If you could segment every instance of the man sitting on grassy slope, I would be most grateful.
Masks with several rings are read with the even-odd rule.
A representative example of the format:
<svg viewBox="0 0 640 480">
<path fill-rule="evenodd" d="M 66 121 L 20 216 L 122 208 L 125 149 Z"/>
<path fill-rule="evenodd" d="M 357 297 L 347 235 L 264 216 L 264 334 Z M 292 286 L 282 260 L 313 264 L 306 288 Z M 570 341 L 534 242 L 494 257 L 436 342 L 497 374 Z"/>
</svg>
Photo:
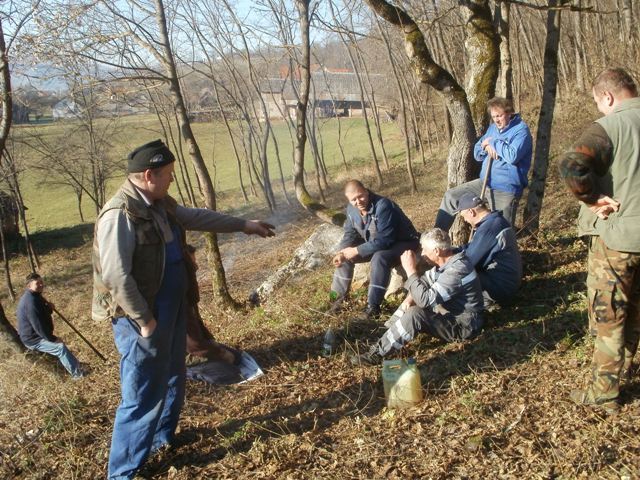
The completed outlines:
<svg viewBox="0 0 640 480">
<path fill-rule="evenodd" d="M 389 284 L 392 268 L 400 264 L 400 255 L 407 250 L 417 250 L 419 236 L 414 226 L 397 204 L 386 198 L 371 192 L 359 180 L 349 180 L 345 186 L 345 195 L 349 201 L 343 237 L 338 247 L 338 252 L 331 261 L 336 268 L 331 287 L 331 298 L 334 302 L 330 310 L 334 312 L 339 310 L 350 288 L 354 272 L 355 263 L 370 262 L 371 267 L 367 306 L 357 319 L 364 320 L 379 316 L 380 307 Z"/>
<path fill-rule="evenodd" d="M 128 177 L 117 193 L 104 206 L 98 217 L 94 233 L 93 264 L 94 292 L 92 315 L 95 320 L 111 322 L 115 343 L 121 357 L 120 365 L 121 401 L 116 411 L 108 467 L 108 479 L 128 479 L 134 477 L 151 452 L 172 445 L 184 401 L 186 375 L 185 362 L 186 339 L 185 330 L 187 276 L 184 259 L 185 230 L 224 232 L 242 232 L 266 237 L 274 235 L 273 226 L 259 221 L 248 221 L 206 209 L 188 208 L 179 205 L 168 194 L 173 175 L 175 157 L 162 141 L 158 140 L 138 147 L 128 157 Z"/>
<path fill-rule="evenodd" d="M 55 356 L 74 379 L 81 378 L 86 374 L 80 363 L 73 354 L 59 338 L 55 336 L 52 317 L 53 307 L 42 295 L 44 284 L 42 277 L 36 273 L 30 273 L 26 278 L 26 289 L 18 304 L 16 312 L 20 339 L 27 349 L 42 352 Z"/>
<path fill-rule="evenodd" d="M 592 93 L 598 109 L 604 116 L 589 126 L 561 161 L 560 171 L 572 193 L 582 202 L 578 219 L 578 234 L 589 238 L 588 273 L 587 281 L 589 321 L 591 330 L 596 332 L 590 382 L 585 389 L 571 391 L 570 398 L 578 404 L 601 406 L 608 412 L 617 412 L 621 376 L 631 376 L 633 358 L 637 350 L 640 337 L 640 101 L 636 84 L 624 69 L 607 69 L 594 80 Z"/>
<path fill-rule="evenodd" d="M 486 206 L 485 202 L 473 193 L 467 193 L 460 199 L 457 210 L 466 222 L 471 225 L 474 233 L 470 242 L 461 248 L 474 266 L 479 276 L 483 291 L 485 304 L 487 308 L 497 303 L 504 304 L 512 301 L 521 284 L 522 272 L 522 263 L 517 243 L 516 235 L 512 227 L 499 211 L 491 212 Z"/>
<path fill-rule="evenodd" d="M 416 254 L 410 250 L 404 252 L 401 257 L 401 263 L 408 276 L 405 286 L 409 293 L 400 308 L 405 312 L 400 318 L 392 322 L 385 334 L 365 353 L 351 358 L 354 364 L 361 362 L 373 365 L 379 364 L 385 356 L 395 353 L 420 333 L 424 332 L 449 342 L 473 338 L 479 334 L 484 324 L 482 287 L 477 273 L 464 252 L 454 253 L 448 234 L 439 228 L 435 228 L 421 235 L 422 255 L 435 265 L 422 276 L 418 276 Z"/>
</svg>

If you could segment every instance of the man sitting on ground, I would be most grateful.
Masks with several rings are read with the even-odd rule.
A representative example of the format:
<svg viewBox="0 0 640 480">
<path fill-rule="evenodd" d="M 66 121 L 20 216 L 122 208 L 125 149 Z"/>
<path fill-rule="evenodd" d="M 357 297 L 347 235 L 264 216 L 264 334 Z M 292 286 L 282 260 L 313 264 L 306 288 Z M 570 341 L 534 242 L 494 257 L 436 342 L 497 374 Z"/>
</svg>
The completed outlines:
<svg viewBox="0 0 640 480">
<path fill-rule="evenodd" d="M 86 374 L 79 362 L 62 341 L 52 333 L 54 329 L 52 317 L 54 306 L 43 298 L 42 293 L 45 285 L 42 278 L 38 273 L 32 273 L 26 276 L 26 289 L 18 304 L 16 312 L 20 339 L 27 349 L 46 353 L 56 357 L 73 378 L 81 378 Z"/>
<path fill-rule="evenodd" d="M 417 258 L 413 251 L 405 251 L 401 257 L 402 265 L 408 277 L 405 286 L 409 293 L 401 306 L 405 313 L 392 323 L 380 339 L 365 353 L 351 359 L 355 363 L 363 362 L 373 365 L 379 364 L 384 357 L 398 351 L 407 343 L 423 332 L 450 342 L 469 339 L 478 335 L 483 327 L 483 302 L 482 289 L 479 278 L 471 262 L 463 252 L 454 253 L 448 234 L 439 228 L 435 228 L 421 235 L 422 255 L 436 265 L 420 277 L 417 272 Z"/>
<path fill-rule="evenodd" d="M 454 220 L 459 199 L 466 193 L 473 193 L 480 198 L 484 179 L 487 178 L 486 196 L 493 211 L 502 211 L 505 219 L 514 226 L 518 203 L 524 189 L 528 183 L 527 175 L 531 164 L 532 150 L 532 137 L 528 127 L 514 110 L 511 100 L 499 97 L 495 97 L 487 102 L 488 110 L 493 122 L 474 147 L 474 160 L 483 163 L 479 178 L 463 184 L 446 191 L 436 217 L 435 226 L 448 232 Z"/>
<path fill-rule="evenodd" d="M 377 317 L 389 283 L 392 269 L 400 264 L 400 256 L 405 250 L 417 250 L 419 235 L 411 222 L 397 204 L 386 198 L 371 192 L 359 180 L 351 180 L 345 184 L 345 195 L 349 201 L 343 236 L 332 262 L 336 268 L 331 288 L 331 297 L 334 302 L 331 310 L 336 311 L 340 308 L 350 288 L 353 276 L 355 263 L 371 262 L 367 307 L 357 318 L 361 320 Z"/>
<path fill-rule="evenodd" d="M 495 303 L 502 304 L 512 301 L 515 294 L 520 287 L 522 275 L 522 263 L 518 248 L 515 232 L 508 222 L 499 211 L 491 212 L 487 207 L 482 199 L 471 193 L 467 193 L 459 200 L 458 211 L 465 221 L 470 224 L 474 232 L 472 240 L 466 245 L 462 249 L 477 271 L 483 290 L 485 307 L 489 307 Z"/>
</svg>

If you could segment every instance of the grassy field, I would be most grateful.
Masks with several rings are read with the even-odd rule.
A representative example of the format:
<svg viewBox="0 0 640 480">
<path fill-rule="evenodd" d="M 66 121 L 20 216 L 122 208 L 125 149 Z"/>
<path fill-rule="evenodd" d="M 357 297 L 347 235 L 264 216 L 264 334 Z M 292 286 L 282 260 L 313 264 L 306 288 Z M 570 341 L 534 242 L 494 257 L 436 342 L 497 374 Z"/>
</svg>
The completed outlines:
<svg viewBox="0 0 640 480">
<path fill-rule="evenodd" d="M 30 228 L 36 231 L 72 226 L 80 222 L 75 195 L 70 188 L 55 184 L 55 179 L 41 172 L 25 169 L 20 177 Z M 208 123 L 193 123 L 193 129 L 221 199 L 219 208 L 228 209 L 237 206 L 235 192 L 239 191 L 239 179 L 231 142 L 222 122 Z M 112 155 L 114 159 L 122 159 L 122 166 L 126 166 L 126 154 L 139 145 L 163 136 L 155 116 L 124 117 L 118 121 L 118 136 L 109 140 L 113 146 Z M 359 118 L 340 119 L 341 138 L 346 159 L 349 164 L 361 164 L 370 158 L 370 149 L 365 133 L 364 120 Z M 319 121 L 325 162 L 328 168 L 335 170 L 341 168 L 342 160 L 338 145 L 338 119 L 324 119 Z M 284 177 L 290 180 L 292 169 L 292 143 L 288 128 L 284 122 L 275 122 L 273 128 L 278 144 Z M 395 123 L 386 123 L 382 125 L 385 144 L 388 154 L 392 158 L 402 154 L 403 150 L 401 135 Z M 17 137 L 26 136 L 35 131 L 45 136 L 64 138 L 65 124 L 53 124 L 15 128 L 14 133 Z M 274 145 L 270 141 L 268 151 L 269 165 L 274 191 L 281 193 L 278 168 Z M 91 222 L 95 217 L 95 210 L 89 199 L 85 198 L 83 202 L 83 211 L 86 221 Z M 315 172 L 313 157 L 307 147 L 306 172 Z M 115 191 L 124 177 L 122 176 L 110 182 L 109 191 Z M 27 153 L 21 156 L 23 163 L 38 161 Z M 190 169 L 192 181 L 196 188 L 195 173 Z M 248 185 L 248 175 L 243 171 L 245 185 Z M 309 189 L 313 188 L 313 182 L 309 176 Z M 177 196 L 177 191 L 174 185 L 171 192 Z M 78 158 L 77 162 L 82 162 L 84 158 Z"/>
</svg>

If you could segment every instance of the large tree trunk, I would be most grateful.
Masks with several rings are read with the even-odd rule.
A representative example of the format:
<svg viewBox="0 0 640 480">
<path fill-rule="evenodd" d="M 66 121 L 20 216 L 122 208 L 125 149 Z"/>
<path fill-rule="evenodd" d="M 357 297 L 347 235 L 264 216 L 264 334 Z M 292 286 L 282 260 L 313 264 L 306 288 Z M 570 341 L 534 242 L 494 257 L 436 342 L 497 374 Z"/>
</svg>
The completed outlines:
<svg viewBox="0 0 640 480">
<path fill-rule="evenodd" d="M 160 33 L 160 41 L 164 55 L 164 65 L 169 84 L 170 96 L 174 104 L 182 136 L 185 140 L 189 154 L 201 187 L 205 207 L 212 210 L 216 210 L 216 203 L 215 192 L 211 178 L 207 169 L 198 144 L 192 131 L 180 85 L 172 50 L 170 45 L 163 2 L 162 0 L 155 0 L 156 8 L 156 18 Z M 237 309 L 241 305 L 233 299 L 229 291 L 221 256 L 218 246 L 217 235 L 208 231 L 205 235 L 207 241 L 209 265 L 212 273 L 212 283 L 216 300 L 219 307 Z"/>
<path fill-rule="evenodd" d="M 468 0 L 461 3 L 466 7 L 462 9 L 466 24 L 465 56 L 466 60 L 465 79 L 465 88 L 469 105 L 474 123 L 477 136 L 481 136 L 488 126 L 489 120 L 486 107 L 487 101 L 495 95 L 495 86 L 500 65 L 499 37 L 496 33 L 488 0 Z"/>
<path fill-rule="evenodd" d="M 551 132 L 555 103 L 558 76 L 557 72 L 558 68 L 558 46 L 560 38 L 561 11 L 553 8 L 565 3 L 565 0 L 549 0 L 548 4 L 550 8 L 547 13 L 547 29 L 545 50 L 543 96 L 537 131 L 533 172 L 524 215 L 524 224 L 529 232 L 533 232 L 539 229 L 539 222 L 546 181 L 548 166 L 548 160 L 551 138 Z"/>
</svg>

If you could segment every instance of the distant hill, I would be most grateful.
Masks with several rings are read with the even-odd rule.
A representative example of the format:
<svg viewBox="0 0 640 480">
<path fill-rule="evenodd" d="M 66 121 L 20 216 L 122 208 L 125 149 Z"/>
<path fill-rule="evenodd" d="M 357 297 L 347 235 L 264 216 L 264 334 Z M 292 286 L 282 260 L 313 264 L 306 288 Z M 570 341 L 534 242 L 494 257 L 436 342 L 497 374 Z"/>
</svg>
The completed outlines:
<svg viewBox="0 0 640 480">
<path fill-rule="evenodd" d="M 35 65 L 15 64 L 12 67 L 12 86 L 14 89 L 21 88 L 32 88 L 36 90 L 61 93 L 67 91 L 67 84 L 63 78 L 62 74 L 62 70 L 50 64 L 44 63 L 40 63 Z"/>
</svg>

